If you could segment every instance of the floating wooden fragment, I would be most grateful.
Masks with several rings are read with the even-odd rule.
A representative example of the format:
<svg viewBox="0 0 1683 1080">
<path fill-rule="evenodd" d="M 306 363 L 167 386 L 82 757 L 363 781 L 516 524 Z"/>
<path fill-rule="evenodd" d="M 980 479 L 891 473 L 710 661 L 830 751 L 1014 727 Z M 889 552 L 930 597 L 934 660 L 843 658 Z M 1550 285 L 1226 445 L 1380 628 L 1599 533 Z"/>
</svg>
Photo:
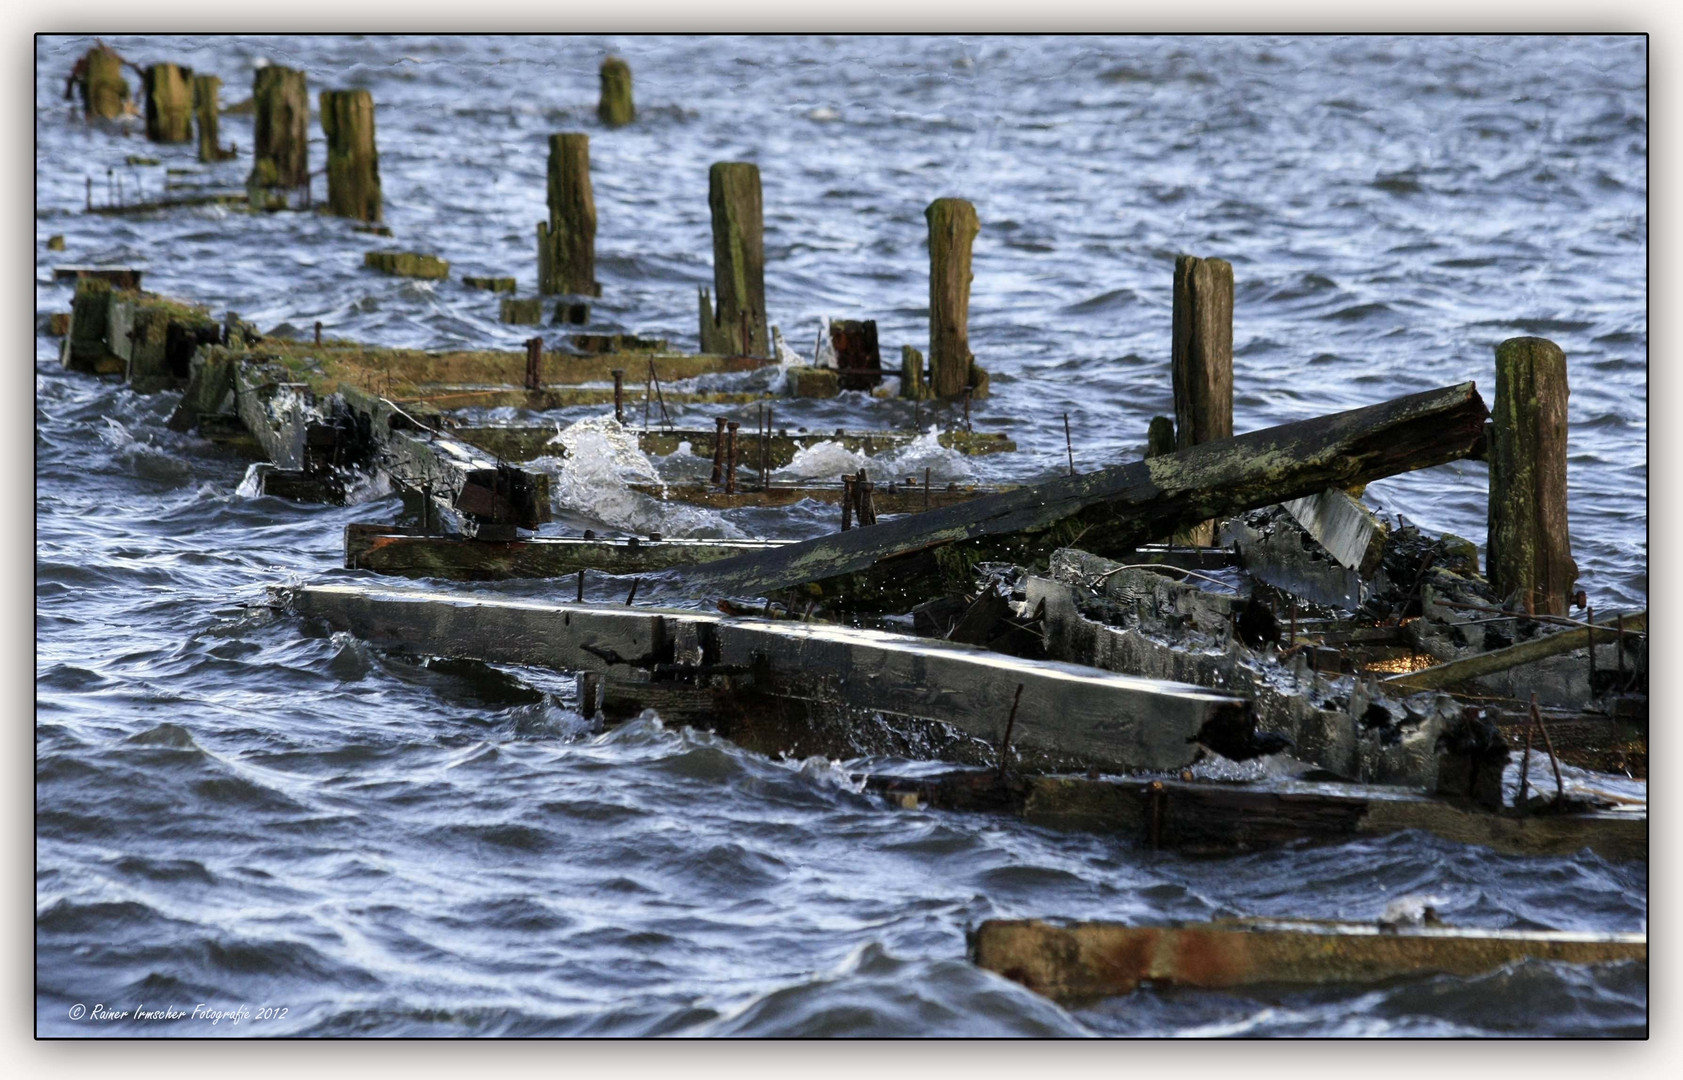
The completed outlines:
<svg viewBox="0 0 1683 1080">
<path fill-rule="evenodd" d="M 324 91 L 320 94 L 320 116 L 327 147 L 327 183 L 329 212 L 338 216 L 371 223 L 382 222 L 383 208 L 375 130 L 375 111 L 371 93 L 365 89 Z"/>
<path fill-rule="evenodd" d="M 501 297 L 499 315 L 501 323 L 519 325 L 539 325 L 542 321 L 542 297 L 517 298 L 510 296 Z"/>
<path fill-rule="evenodd" d="M 1623 641 L 1614 620 L 1609 618 L 1593 628 L 1586 626 L 1543 635 L 1506 647 L 1391 677 L 1384 681 L 1387 686 L 1404 693 L 1442 689 L 1560 654 L 1590 647 L 1592 635 L 1596 644 Z M 1630 633 L 1645 633 L 1647 628 L 1646 611 L 1623 616 L 1623 631 Z"/>
<path fill-rule="evenodd" d="M 701 318 L 700 349 L 704 353 L 770 356 L 765 300 L 762 196 L 758 166 L 743 162 L 718 162 L 709 170 L 709 201 L 712 223 L 716 311 L 706 290 L 700 293 Z"/>
<path fill-rule="evenodd" d="M 1001 705 L 1023 687 L 1014 746 L 1056 758 L 1123 769 L 1179 768 L 1196 754 L 1196 741 L 1207 727 L 1243 728 L 1249 711 L 1240 699 L 1196 688 L 1099 672 L 1071 665 L 1018 659 L 975 647 L 876 631 L 775 620 L 734 618 L 697 612 L 565 604 L 319 584 L 276 592 L 289 609 L 382 647 L 501 663 L 602 672 L 621 679 L 642 672 L 736 673 L 764 693 L 943 723 L 998 746 L 1007 718 Z"/>
<path fill-rule="evenodd" d="M 632 123 L 635 118 L 631 72 L 626 61 L 617 57 L 608 57 L 600 67 L 600 92 L 598 115 L 601 122 L 612 128 Z"/>
<path fill-rule="evenodd" d="M 610 334 L 573 334 L 570 338 L 571 344 L 580 352 L 593 355 L 635 353 L 667 354 L 672 352 L 666 339 L 643 338 L 639 335 L 614 333 Z"/>
<path fill-rule="evenodd" d="M 756 560 L 727 560 L 698 571 L 697 582 L 730 595 L 757 595 L 794 586 L 825 602 L 900 610 L 967 582 L 978 559 L 1036 565 L 1051 549 L 1075 543 L 1098 554 L 1120 551 L 1170 533 L 1182 524 L 1467 457 L 1481 450 L 1486 410 L 1472 383 L 1465 383 L 1320 418 L 1280 426 L 1156 458 L 1067 477 L 865 529 L 807 540 Z"/>
<path fill-rule="evenodd" d="M 246 183 L 253 209 L 275 209 L 287 206 L 287 191 L 309 188 L 308 147 L 309 104 L 305 72 L 271 64 L 255 70 L 253 86 L 254 124 L 253 166 Z"/>
<path fill-rule="evenodd" d="M 423 279 L 443 279 L 448 277 L 449 262 L 434 255 L 411 252 L 370 251 L 365 253 L 364 265 L 390 275 Z"/>
<path fill-rule="evenodd" d="M 1118 835 L 1147 847 L 1207 855 L 1266 849 L 1301 842 L 1334 843 L 1416 829 L 1453 841 L 1521 855 L 1569 855 L 1587 848 L 1612 861 L 1648 860 L 1648 820 L 1645 806 L 1525 816 L 1494 812 L 1459 799 L 1447 799 L 1395 786 L 1295 780 L 1234 782 L 1069 775 L 1005 775 L 989 768 L 920 776 L 872 775 L 867 784 L 897 805 L 918 804 L 941 810 L 1010 813 L 1036 826 Z"/>
<path fill-rule="evenodd" d="M 139 289 L 144 271 L 137 267 L 119 266 L 60 265 L 53 268 L 54 281 L 72 280 L 79 282 L 90 279 L 101 281 L 118 288 L 127 289 Z"/>
<path fill-rule="evenodd" d="M 184 143 L 192 140 L 192 71 L 172 63 L 163 62 L 150 65 L 144 70 L 143 84 L 146 97 L 145 115 L 146 135 L 150 141 L 165 143 Z"/>
<path fill-rule="evenodd" d="M 1440 974 L 1474 977 L 1525 960 L 1578 964 L 1648 961 L 1646 934 L 1402 926 L 1253 918 L 1147 927 L 1098 922 L 1055 925 L 1037 920 L 985 920 L 973 933 L 970 944 L 973 962 L 1057 1001 L 1076 1002 L 1129 993 L 1145 982 L 1215 989 L 1258 984 L 1368 983 L 1409 976 Z"/>
<path fill-rule="evenodd" d="M 549 144 L 547 197 L 548 221 L 538 225 L 538 282 L 540 294 L 601 296 L 601 288 L 595 278 L 595 242 L 597 219 L 590 179 L 589 136 L 580 132 L 550 135 Z"/>
<path fill-rule="evenodd" d="M 514 277 L 473 276 L 468 275 L 461 278 L 461 282 L 465 287 L 494 292 L 516 293 L 517 289 L 517 283 Z"/>
<path fill-rule="evenodd" d="M 1496 349 L 1497 384 L 1492 419 L 1486 575 L 1499 598 L 1518 595 L 1521 605 L 1537 614 L 1566 615 L 1578 572 L 1572 556 L 1567 516 L 1567 363 L 1561 348 L 1544 338 L 1522 337 L 1503 341 Z"/>
<path fill-rule="evenodd" d="M 832 432 L 789 432 L 781 429 L 762 450 L 760 434 L 744 431 L 739 436 L 739 450 L 749 461 L 759 461 L 763 452 L 771 467 L 780 468 L 792 462 L 798 449 L 829 442 L 835 443 L 852 452 L 869 456 L 910 445 L 920 433 L 894 430 L 852 430 L 836 429 Z M 688 442 L 691 454 L 706 458 L 713 457 L 716 440 L 716 432 L 703 429 L 670 429 L 639 433 L 641 448 L 647 453 L 664 456 L 675 452 Z M 949 431 L 938 434 L 939 445 L 965 454 L 976 455 L 1016 451 L 1016 443 L 1001 433 Z"/>
<path fill-rule="evenodd" d="M 501 541 L 422 535 L 419 531 L 378 524 L 350 524 L 345 531 L 345 567 L 390 575 L 470 580 L 566 577 L 585 569 L 610 574 L 635 574 L 653 572 L 771 548 L 790 541 L 770 540 L 744 540 L 541 537 Z"/>
<path fill-rule="evenodd" d="M 727 494 L 717 485 L 702 483 L 683 483 L 633 482 L 628 487 L 651 497 L 717 509 L 734 509 L 744 507 L 783 507 L 806 499 L 837 506 L 842 502 L 845 488 L 842 484 L 818 484 L 794 482 L 775 482 L 763 486 L 740 488 L 733 494 Z M 906 514 L 967 501 L 989 494 L 1012 489 L 1015 485 L 938 484 L 925 491 L 916 477 L 898 482 L 888 481 L 878 485 L 873 494 L 877 511 L 883 514 Z"/>
</svg>

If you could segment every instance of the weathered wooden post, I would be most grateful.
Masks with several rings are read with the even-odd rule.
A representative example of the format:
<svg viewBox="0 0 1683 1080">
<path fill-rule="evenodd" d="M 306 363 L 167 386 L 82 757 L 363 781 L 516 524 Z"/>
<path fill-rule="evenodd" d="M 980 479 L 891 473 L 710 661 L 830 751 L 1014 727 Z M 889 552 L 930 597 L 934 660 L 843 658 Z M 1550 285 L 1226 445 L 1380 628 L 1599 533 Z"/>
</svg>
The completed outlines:
<svg viewBox="0 0 1683 1080">
<path fill-rule="evenodd" d="M 117 53 L 101 43 L 86 53 L 74 67 L 66 91 L 67 98 L 72 86 L 78 90 L 82 99 L 85 116 L 92 118 L 114 119 L 123 115 L 126 103 L 130 100 L 130 89 L 122 73 L 123 61 Z"/>
<path fill-rule="evenodd" d="M 1157 416 L 1152 418 L 1148 429 L 1147 448 L 1145 455 L 1147 459 L 1173 453 L 1176 449 L 1174 421 L 1167 416 Z"/>
<path fill-rule="evenodd" d="M 902 345 L 901 383 L 901 396 L 919 402 L 930 395 L 925 381 L 924 358 L 920 351 L 909 345 Z"/>
<path fill-rule="evenodd" d="M 306 78 L 303 72 L 271 64 L 255 71 L 253 87 L 254 131 L 253 167 L 246 181 L 253 205 L 262 209 L 273 205 L 272 192 L 309 187 L 307 150 L 308 130 L 308 104 Z"/>
<path fill-rule="evenodd" d="M 374 223 L 382 222 L 382 198 L 375 133 L 374 103 L 368 89 L 323 91 L 319 97 L 321 121 L 327 145 L 327 189 L 329 212 L 338 216 Z"/>
<path fill-rule="evenodd" d="M 741 162 L 720 162 L 710 167 L 709 192 L 714 248 L 714 280 L 718 307 L 714 310 L 706 290 L 701 290 L 701 349 L 702 353 L 767 356 L 769 341 L 764 295 L 763 215 L 760 177 L 757 165 Z"/>
<path fill-rule="evenodd" d="M 622 425 L 624 424 L 624 385 L 625 369 L 617 368 L 611 371 L 614 381 L 614 393 L 615 415 L 616 422 Z"/>
<path fill-rule="evenodd" d="M 524 385 L 526 391 L 533 392 L 540 391 L 542 387 L 541 376 L 541 353 L 543 341 L 541 337 L 534 337 L 526 341 L 527 352 Z"/>
<path fill-rule="evenodd" d="M 632 78 L 628 64 L 621 58 L 609 57 L 602 64 L 600 70 L 600 96 L 598 110 L 599 119 L 605 124 L 612 127 L 630 124 L 635 118 L 632 89 Z"/>
<path fill-rule="evenodd" d="M 1567 515 L 1567 412 L 1568 386 L 1565 354 L 1555 343 L 1534 336 L 1508 339 L 1496 347 L 1496 388 L 1492 410 L 1492 437 L 1488 452 L 1490 477 L 1486 574 L 1499 598 L 1517 595 L 1522 606 L 1538 614 L 1565 615 L 1578 573 L 1571 552 Z"/>
<path fill-rule="evenodd" d="M 222 151 L 219 139 L 219 122 L 220 112 L 219 95 L 221 79 L 213 75 L 195 75 L 192 83 L 193 103 L 198 135 L 198 161 L 203 162 L 215 162 L 230 156 Z"/>
<path fill-rule="evenodd" d="M 1232 342 L 1233 274 L 1229 262 L 1184 255 L 1177 257 L 1174 272 L 1172 330 L 1172 378 L 1176 417 L 1176 445 L 1181 451 L 1206 442 L 1232 437 Z M 1194 546 L 1209 546 L 1214 540 L 1216 522 L 1207 521 L 1188 530 Z"/>
<path fill-rule="evenodd" d="M 958 198 L 938 198 L 925 210 L 929 231 L 930 267 L 930 391 L 935 397 L 951 398 L 960 396 L 969 388 L 984 396 L 986 381 L 968 347 L 968 306 L 970 297 L 972 244 L 979 231 L 979 222 L 973 204 Z"/>
<path fill-rule="evenodd" d="M 150 65 L 143 72 L 143 86 L 146 97 L 145 114 L 146 137 L 151 141 L 165 143 L 184 143 L 192 140 L 192 71 L 172 63 L 163 62 Z"/>
<path fill-rule="evenodd" d="M 563 133 L 549 136 L 547 199 L 549 215 L 548 222 L 538 224 L 539 292 L 546 295 L 561 294 L 600 296 L 601 290 L 594 276 L 594 246 L 597 222 L 589 171 L 589 138 L 583 133 Z"/>
<path fill-rule="evenodd" d="M 722 483 L 726 441 L 726 431 L 727 419 L 719 416 L 715 419 L 716 429 L 716 440 L 712 466 L 711 483 L 716 486 Z"/>
</svg>

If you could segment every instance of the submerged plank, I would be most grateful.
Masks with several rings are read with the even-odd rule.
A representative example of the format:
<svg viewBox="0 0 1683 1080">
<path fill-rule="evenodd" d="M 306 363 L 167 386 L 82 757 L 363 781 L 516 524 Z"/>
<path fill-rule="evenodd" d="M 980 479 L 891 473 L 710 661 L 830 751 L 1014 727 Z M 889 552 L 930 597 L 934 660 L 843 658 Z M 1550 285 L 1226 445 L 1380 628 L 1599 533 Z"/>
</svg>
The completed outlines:
<svg viewBox="0 0 1683 1080">
<path fill-rule="evenodd" d="M 1018 659 L 975 647 L 878 631 L 670 610 L 526 601 L 466 595 L 319 584 L 276 592 L 288 609 L 381 646 L 434 655 L 628 676 L 636 672 L 736 673 L 758 692 L 943 723 L 997 746 L 1002 740 L 1017 687 L 1023 688 L 1011 745 L 1064 761 L 1120 770 L 1178 768 L 1192 761 L 1207 730 L 1231 733 L 1249 727 L 1249 706 L 1240 699 L 1188 685 L 1128 677 L 1067 664 Z"/>
<path fill-rule="evenodd" d="M 945 578 L 967 579 L 976 560 L 998 560 L 1033 566 L 1054 548 L 1074 544 L 1099 554 L 1109 554 L 1172 532 L 1184 524 L 1463 458 L 1482 452 L 1486 408 L 1470 382 L 1196 446 L 1183 451 L 977 499 L 968 503 L 792 545 L 767 558 L 725 560 L 708 568 L 697 584 L 731 594 L 753 594 L 800 586 L 831 603 L 883 609 L 905 607 L 938 592 Z"/>
<path fill-rule="evenodd" d="M 1393 927 L 1302 920 L 1236 919 L 1197 924 L 1134 926 L 1099 921 L 1058 926 L 1038 920 L 986 920 L 974 931 L 970 944 L 973 962 L 1057 1001 L 1079 1001 L 1129 993 L 1145 981 L 1203 988 L 1222 988 L 1256 984 L 1365 983 L 1412 975 L 1433 974 L 1476 976 L 1524 960 L 1586 964 L 1628 961 L 1647 963 L 1646 934 L 1467 929 L 1432 926 Z"/>
<path fill-rule="evenodd" d="M 470 580 L 563 577 L 585 569 L 612 574 L 646 573 L 774 548 L 791 540 L 746 540 L 544 537 L 499 541 L 430 535 L 386 525 L 352 523 L 345 530 L 345 567 L 392 575 Z"/>
</svg>

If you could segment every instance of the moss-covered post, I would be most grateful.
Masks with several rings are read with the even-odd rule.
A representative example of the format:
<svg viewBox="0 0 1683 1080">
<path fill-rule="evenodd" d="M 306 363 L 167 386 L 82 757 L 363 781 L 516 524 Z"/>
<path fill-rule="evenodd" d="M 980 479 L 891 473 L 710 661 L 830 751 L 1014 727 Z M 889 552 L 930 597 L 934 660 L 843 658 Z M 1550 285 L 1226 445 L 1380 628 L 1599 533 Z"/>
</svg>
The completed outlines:
<svg viewBox="0 0 1683 1080">
<path fill-rule="evenodd" d="M 1499 598 L 1517 595 L 1522 606 L 1538 614 L 1565 615 L 1578 573 L 1571 552 L 1567 515 L 1567 412 L 1568 386 L 1565 354 L 1557 345 L 1543 338 L 1522 337 L 1506 340 L 1496 347 L 1496 388 L 1492 410 L 1492 437 L 1488 452 L 1490 477 L 1486 574 Z"/>
<path fill-rule="evenodd" d="M 714 277 L 717 306 L 715 311 L 704 289 L 701 301 L 701 352 L 714 354 L 766 356 L 770 347 L 764 294 L 763 208 L 759 170 L 753 163 L 721 162 L 710 167 L 709 192 L 714 248 Z"/>
<path fill-rule="evenodd" d="M 912 346 L 903 344 L 902 349 L 901 384 L 901 396 L 911 400 L 918 401 L 927 398 L 929 394 L 925 379 L 924 355 Z"/>
<path fill-rule="evenodd" d="M 560 294 L 598 296 L 602 293 L 594 275 L 594 246 L 597 221 L 589 169 L 589 138 L 581 132 L 550 135 L 549 144 L 547 193 L 549 221 L 538 225 L 539 267 L 539 292 L 546 295 Z"/>
<path fill-rule="evenodd" d="M 143 84 L 146 97 L 145 112 L 146 137 L 151 141 L 165 143 L 183 143 L 192 141 L 192 70 L 165 62 L 150 65 L 144 70 Z"/>
<path fill-rule="evenodd" d="M 1149 459 L 1176 452 L 1175 429 L 1173 420 L 1166 416 L 1156 416 L 1150 420 L 1145 458 Z"/>
<path fill-rule="evenodd" d="M 130 100 L 130 90 L 122 71 L 123 61 L 117 52 L 100 43 L 83 55 L 74 68 L 69 82 L 79 91 L 87 118 L 114 119 L 123 115 L 126 103 Z"/>
<path fill-rule="evenodd" d="M 375 134 L 374 102 L 368 89 L 343 91 L 324 91 L 319 95 L 321 121 L 327 145 L 327 191 L 329 210 L 334 215 L 377 224 L 382 221 L 382 199 Z"/>
<path fill-rule="evenodd" d="M 632 89 L 632 77 L 628 64 L 621 58 L 609 57 L 602 64 L 600 70 L 600 96 L 598 110 L 599 119 L 608 126 L 615 127 L 632 123 L 635 117 Z"/>
<path fill-rule="evenodd" d="M 1222 259 L 1177 256 L 1174 272 L 1172 328 L 1172 378 L 1176 417 L 1176 445 L 1181 451 L 1206 442 L 1232 438 L 1232 345 L 1233 275 L 1231 265 Z M 1194 545 L 1207 546 L 1214 542 L 1215 522 L 1207 521 L 1189 530 Z"/>
<path fill-rule="evenodd" d="M 254 136 L 254 165 L 246 183 L 255 206 L 266 207 L 273 203 L 269 193 L 309 187 L 309 176 L 307 153 L 308 125 L 308 104 L 306 78 L 304 72 L 270 64 L 256 71 L 253 86 Z"/>
<path fill-rule="evenodd" d="M 930 268 L 930 393 L 939 398 L 957 398 L 968 388 L 975 388 L 980 380 L 973 370 L 974 358 L 968 347 L 968 309 L 972 276 L 971 268 L 972 244 L 979 231 L 979 221 L 972 203 L 956 198 L 939 198 L 925 209 L 929 232 Z"/>
<path fill-rule="evenodd" d="M 219 122 L 220 112 L 219 95 L 221 79 L 213 75 L 195 75 L 192 82 L 193 94 L 193 105 L 196 121 L 198 140 L 198 161 L 205 163 L 219 161 L 226 157 L 221 148 L 219 138 Z"/>
</svg>

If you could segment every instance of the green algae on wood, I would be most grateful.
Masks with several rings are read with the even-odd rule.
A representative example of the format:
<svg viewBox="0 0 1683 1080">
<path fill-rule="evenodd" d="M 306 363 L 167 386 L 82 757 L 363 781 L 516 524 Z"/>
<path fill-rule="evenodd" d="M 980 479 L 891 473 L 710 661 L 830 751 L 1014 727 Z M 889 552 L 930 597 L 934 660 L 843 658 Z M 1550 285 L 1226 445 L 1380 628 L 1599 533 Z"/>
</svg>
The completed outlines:
<svg viewBox="0 0 1683 1080">
<path fill-rule="evenodd" d="M 460 279 L 464 287 L 498 293 L 515 293 L 517 289 L 516 277 L 508 276 L 479 276 L 465 275 Z"/>
<path fill-rule="evenodd" d="M 709 172 L 709 202 L 712 226 L 716 309 L 705 289 L 701 293 L 700 350 L 705 353 L 760 356 L 769 355 L 769 333 L 765 305 L 762 189 L 757 165 L 743 162 L 720 162 L 712 165 Z"/>
<path fill-rule="evenodd" d="M 600 95 L 598 109 L 598 116 L 602 123 L 610 127 L 624 126 L 633 122 L 635 118 L 631 71 L 626 61 L 617 57 L 609 57 L 602 64 L 600 70 Z"/>
<path fill-rule="evenodd" d="M 219 77 L 212 75 L 195 75 L 193 79 L 193 104 L 197 128 L 197 158 L 200 162 L 209 163 L 227 159 L 233 156 L 233 150 L 223 150 L 219 140 L 219 97 L 221 82 Z"/>
<path fill-rule="evenodd" d="M 501 323 L 520 325 L 539 325 L 542 320 L 542 297 L 519 298 L 506 296 L 501 298 L 499 315 Z"/>
<path fill-rule="evenodd" d="M 85 116 L 89 118 L 114 119 L 123 115 L 130 100 L 130 89 L 122 73 L 123 61 L 116 52 L 102 43 L 87 52 L 77 63 L 70 79 L 81 95 Z"/>
<path fill-rule="evenodd" d="M 841 390 L 839 373 L 835 369 L 796 365 L 789 367 L 785 374 L 785 391 L 787 396 L 798 398 L 835 398 Z"/>
<path fill-rule="evenodd" d="M 1565 615 L 1579 573 L 1572 557 L 1567 515 L 1568 379 L 1565 353 L 1554 343 L 1540 337 L 1508 338 L 1496 347 L 1496 386 L 1489 462 L 1488 537 L 1485 573 L 1499 598 L 1516 597 L 1523 607 L 1539 614 Z"/>
<path fill-rule="evenodd" d="M 254 123 L 253 167 L 246 181 L 252 206 L 260 210 L 285 205 L 284 191 L 308 187 L 308 116 L 309 106 L 305 73 L 278 65 L 269 65 L 256 70 L 253 83 Z"/>
<path fill-rule="evenodd" d="M 327 191 L 329 212 L 335 215 L 371 223 L 381 223 L 383 210 L 375 132 L 375 111 L 371 93 L 364 89 L 339 91 L 323 91 L 320 95 L 320 114 L 327 145 Z"/>
<path fill-rule="evenodd" d="M 434 280 L 448 278 L 449 262 L 434 255 L 412 252 L 369 251 L 365 253 L 364 266 L 395 276 Z"/>
<path fill-rule="evenodd" d="M 143 85 L 146 97 L 145 112 L 146 137 L 151 141 L 165 143 L 184 143 L 192 141 L 192 70 L 172 63 L 163 62 L 150 65 L 144 70 Z"/>
<path fill-rule="evenodd" d="M 902 345 L 901 379 L 900 396 L 914 401 L 928 399 L 931 394 L 926 378 L 924 357 L 917 349 L 910 345 Z"/>
<path fill-rule="evenodd" d="M 565 294 L 587 296 L 601 296 L 601 286 L 596 282 L 594 250 L 597 220 L 590 175 L 588 134 L 563 133 L 550 135 L 547 168 L 548 222 L 538 224 L 539 292 L 545 295 Z"/>
<path fill-rule="evenodd" d="M 98 374 L 119 374 L 125 370 L 126 362 L 112 353 L 107 344 L 110 303 L 115 290 L 109 281 L 95 277 L 82 277 L 77 280 L 76 291 L 73 299 L 69 331 L 61 343 L 61 366 L 67 370 Z"/>
</svg>

